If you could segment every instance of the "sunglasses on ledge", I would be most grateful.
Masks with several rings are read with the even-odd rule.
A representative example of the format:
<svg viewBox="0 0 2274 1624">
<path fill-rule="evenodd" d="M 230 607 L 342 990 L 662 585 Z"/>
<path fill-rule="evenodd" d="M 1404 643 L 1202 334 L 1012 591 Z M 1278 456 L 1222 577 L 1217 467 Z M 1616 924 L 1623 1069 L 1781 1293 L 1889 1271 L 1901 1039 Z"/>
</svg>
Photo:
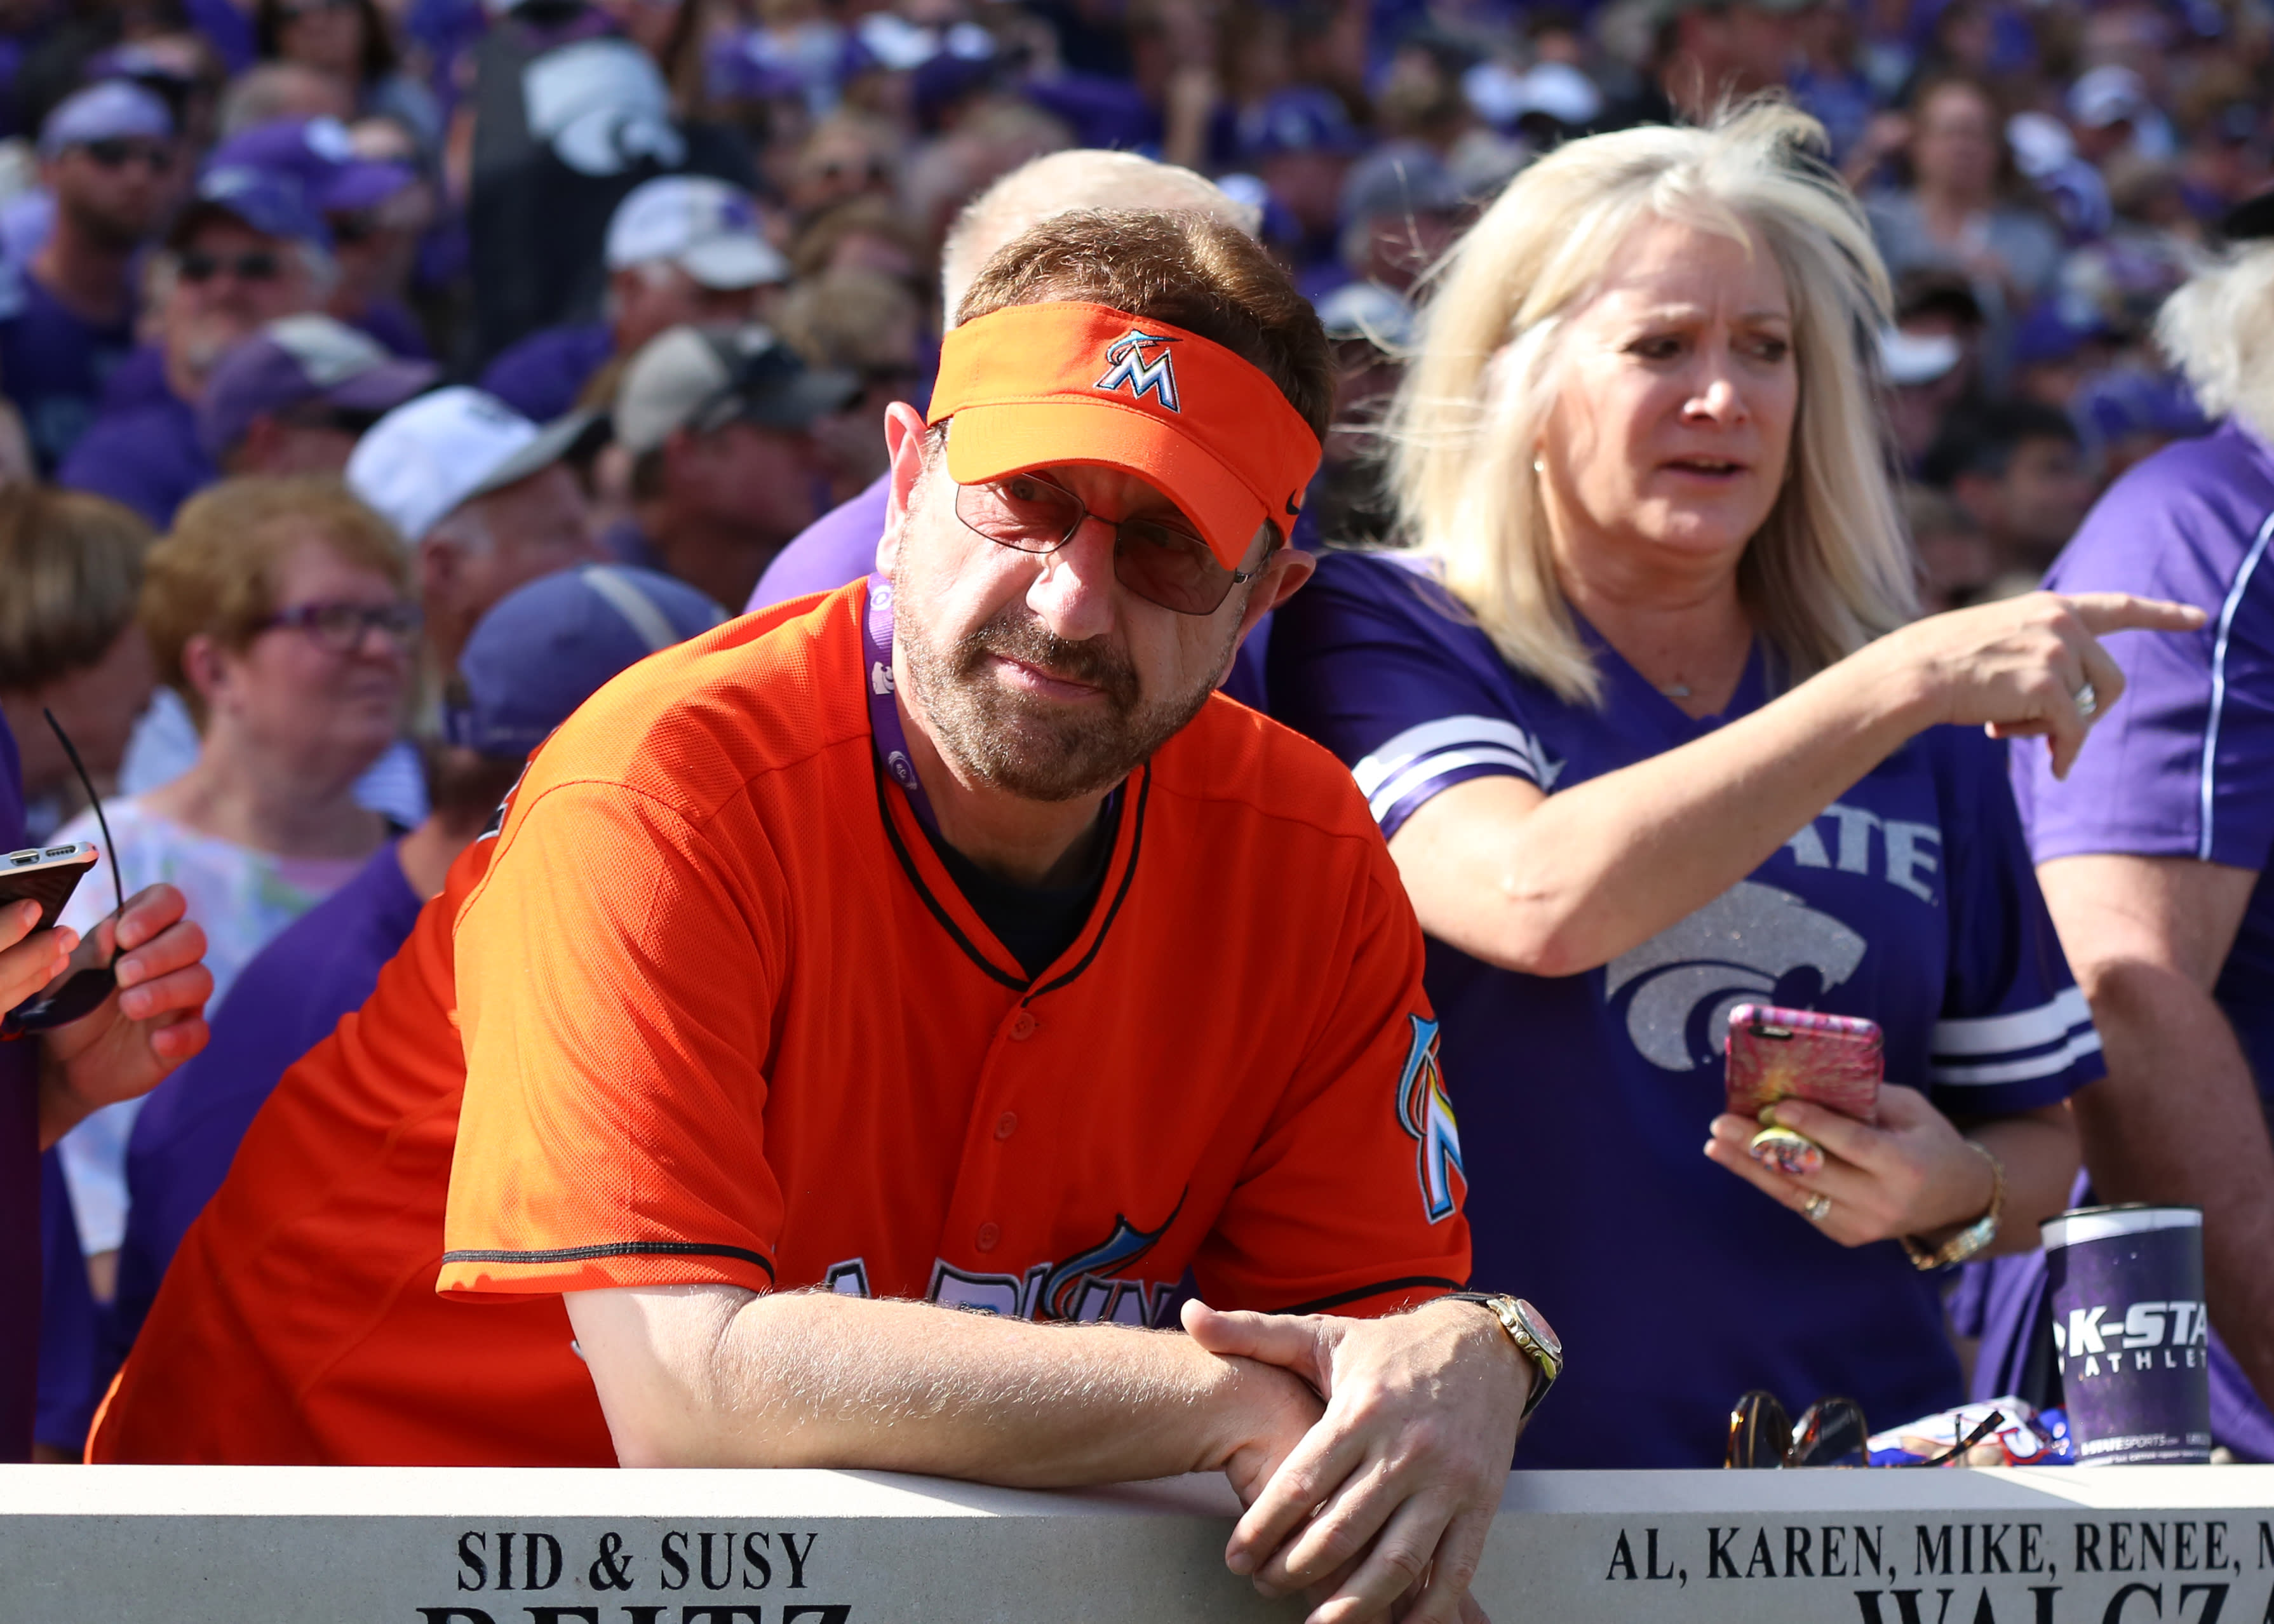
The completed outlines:
<svg viewBox="0 0 2274 1624">
<path fill-rule="evenodd" d="M 115 933 L 113 947 L 108 961 L 78 970 L 55 987 L 8 1013 L 4 1025 L 8 1034 L 44 1032 L 72 1023 L 94 1011 L 117 988 L 116 966 L 121 953 Z M 122 919 L 125 905 L 117 851 L 109 831 L 101 800 L 77 750 L 50 710 L 42 712 L 56 734 L 88 797 L 98 824 L 114 890 L 116 910 L 109 917 L 115 921 Z"/>
<path fill-rule="evenodd" d="M 1871 1432 L 1859 1403 L 1846 1397 L 1826 1397 L 1810 1406 L 1795 1424 L 1775 1395 L 1757 1388 L 1742 1395 L 1730 1412 L 1725 1467 L 1735 1470 L 1823 1467 L 1869 1467 Z M 2002 1413 L 1992 1410 L 1946 1452 L 1929 1459 L 1901 1462 L 1906 1466 L 1939 1467 L 1962 1456 L 2005 1423 Z"/>
</svg>

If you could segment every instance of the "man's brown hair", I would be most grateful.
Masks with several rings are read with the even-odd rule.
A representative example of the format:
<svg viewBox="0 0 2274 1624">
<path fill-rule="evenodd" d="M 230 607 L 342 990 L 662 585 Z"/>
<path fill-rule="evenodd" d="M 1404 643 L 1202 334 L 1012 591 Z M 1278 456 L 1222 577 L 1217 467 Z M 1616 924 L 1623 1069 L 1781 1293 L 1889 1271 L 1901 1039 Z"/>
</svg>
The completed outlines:
<svg viewBox="0 0 2274 1624">
<path fill-rule="evenodd" d="M 118 503 L 90 494 L 42 488 L 27 483 L 0 487 L 0 577 L 8 583 L 0 593 L 0 690 L 30 690 L 99 663 L 133 620 L 153 533 L 140 516 Z"/>
<path fill-rule="evenodd" d="M 1223 346 L 1265 372 L 1314 432 L 1323 438 L 1332 410 L 1334 372 L 1330 349 L 1314 310 L 1284 270 L 1254 241 L 1231 226 L 1201 213 L 1084 210 L 1053 216 L 1006 244 L 979 271 L 956 313 L 959 326 L 1013 305 L 1061 301 L 1094 303 L 1183 328 Z"/>
<path fill-rule="evenodd" d="M 410 586 L 408 554 L 387 522 L 353 496 L 341 480 L 328 475 L 228 479 L 192 498 L 177 514 L 172 531 L 150 552 L 139 610 L 162 680 L 177 691 L 202 728 L 205 703 L 183 668 L 184 651 L 191 637 L 207 634 L 231 650 L 245 648 L 277 611 L 276 590 L 284 563 L 303 544 L 312 541 L 328 548 L 342 560 L 382 575 L 406 593 Z"/>
</svg>

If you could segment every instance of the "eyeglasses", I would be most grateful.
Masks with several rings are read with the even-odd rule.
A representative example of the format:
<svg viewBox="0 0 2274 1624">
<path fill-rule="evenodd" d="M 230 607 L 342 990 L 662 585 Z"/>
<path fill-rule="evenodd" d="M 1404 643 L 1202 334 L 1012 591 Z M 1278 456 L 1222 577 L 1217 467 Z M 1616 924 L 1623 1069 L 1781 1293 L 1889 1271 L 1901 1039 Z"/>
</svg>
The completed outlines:
<svg viewBox="0 0 2274 1624">
<path fill-rule="evenodd" d="M 172 165 L 172 154 L 164 147 L 124 138 L 108 138 L 86 143 L 82 148 L 93 162 L 103 169 L 115 170 L 137 162 L 143 163 L 153 174 L 162 174 Z"/>
<path fill-rule="evenodd" d="M 268 250 L 251 250 L 231 256 L 223 256 L 202 250 L 188 250 L 178 256 L 176 267 L 180 279 L 192 284 L 201 284 L 225 272 L 244 282 L 269 282 L 282 275 L 282 264 L 277 253 Z"/>
<path fill-rule="evenodd" d="M 1152 520 L 1131 519 L 1115 523 L 1115 579 L 1139 597 L 1178 613 L 1198 616 L 1214 613 L 1236 585 L 1257 579 L 1263 570 L 1235 571 L 1224 568 L 1203 539 L 1186 530 Z M 955 514 L 970 529 L 1001 545 L 1030 554 L 1049 554 L 1065 547 L 1091 514 L 1081 499 L 1065 488 L 1033 475 L 1017 475 L 990 483 L 957 485 Z"/>
<path fill-rule="evenodd" d="M 1810 1406 L 1795 1425 L 1774 1394 L 1758 1389 L 1743 1394 L 1730 1412 L 1725 1467 L 1738 1470 L 1871 1465 L 1870 1431 L 1860 1406 L 1852 1399 L 1828 1396 Z M 1962 1455 L 2005 1422 L 2002 1412 L 1992 1410 L 1950 1448 L 1930 1459 L 1902 1462 L 1905 1466 L 1940 1466 Z"/>
<path fill-rule="evenodd" d="M 41 1032 L 62 1026 L 92 1013 L 117 989 L 116 966 L 122 951 L 114 930 L 113 947 L 108 961 L 78 970 L 52 990 L 8 1013 L 5 1025 L 10 1033 Z M 79 754 L 50 710 L 43 710 L 44 718 L 56 736 L 89 799 L 102 835 L 117 906 L 111 920 L 122 920 L 125 905 L 118 851 L 109 833 L 100 798 Z"/>
<path fill-rule="evenodd" d="M 423 614 L 416 605 L 403 603 L 375 605 L 333 602 L 308 604 L 281 611 L 260 624 L 256 630 L 285 629 L 301 631 L 328 652 L 345 656 L 361 648 L 372 630 L 382 631 L 397 649 L 407 650 L 417 639 L 423 626 Z"/>
</svg>

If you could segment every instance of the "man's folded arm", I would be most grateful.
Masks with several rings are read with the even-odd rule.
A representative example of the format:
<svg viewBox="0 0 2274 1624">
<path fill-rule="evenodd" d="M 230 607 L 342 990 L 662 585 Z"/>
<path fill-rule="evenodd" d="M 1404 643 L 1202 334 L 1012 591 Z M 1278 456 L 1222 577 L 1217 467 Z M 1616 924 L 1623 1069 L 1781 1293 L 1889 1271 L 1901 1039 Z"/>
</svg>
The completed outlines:
<svg viewBox="0 0 2274 1624">
<path fill-rule="evenodd" d="M 913 1302 L 865 1299 L 819 1290 L 757 1294 L 724 1284 L 574 1291 L 564 1297 L 622 1465 L 861 1468 L 908 1471 L 1020 1486 L 1065 1486 L 1223 1470 L 1248 1500 L 1321 1413 L 1318 1397 L 1290 1373 L 1243 1358 L 1216 1358 L 1183 1335 L 1108 1325 L 1040 1325 Z"/>
</svg>

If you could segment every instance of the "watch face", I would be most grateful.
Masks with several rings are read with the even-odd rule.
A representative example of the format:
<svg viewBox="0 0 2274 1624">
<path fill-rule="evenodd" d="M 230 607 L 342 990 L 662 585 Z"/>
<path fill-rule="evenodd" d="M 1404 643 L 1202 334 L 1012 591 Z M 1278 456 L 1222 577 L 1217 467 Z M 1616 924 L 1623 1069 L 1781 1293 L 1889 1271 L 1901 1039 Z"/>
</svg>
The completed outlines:
<svg viewBox="0 0 2274 1624">
<path fill-rule="evenodd" d="M 1523 1299 L 1513 1299 L 1515 1307 L 1528 1334 L 1545 1349 L 1559 1365 L 1562 1358 L 1562 1347 L 1560 1339 L 1546 1320 L 1533 1305 Z"/>
</svg>

